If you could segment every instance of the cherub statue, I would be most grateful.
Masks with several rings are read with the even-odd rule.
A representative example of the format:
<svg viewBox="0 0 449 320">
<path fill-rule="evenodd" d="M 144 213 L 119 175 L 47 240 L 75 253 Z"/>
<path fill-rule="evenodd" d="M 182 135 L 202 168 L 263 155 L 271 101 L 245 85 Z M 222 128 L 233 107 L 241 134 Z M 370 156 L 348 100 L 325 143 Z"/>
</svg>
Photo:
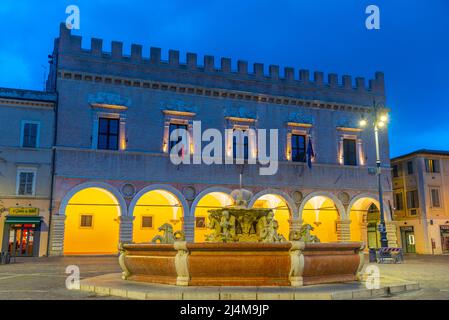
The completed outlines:
<svg viewBox="0 0 449 320">
<path fill-rule="evenodd" d="M 236 236 L 236 232 L 235 228 L 236 220 L 234 216 L 230 215 L 229 211 L 223 211 L 222 213 L 222 217 L 220 222 L 222 239 L 223 239 L 223 242 L 233 242 Z"/>
<path fill-rule="evenodd" d="M 209 218 L 209 222 L 207 226 L 209 229 L 213 230 L 213 234 L 206 235 L 206 241 L 209 242 L 217 242 L 221 241 L 222 228 L 218 217 L 214 214 L 210 214 Z"/>
</svg>

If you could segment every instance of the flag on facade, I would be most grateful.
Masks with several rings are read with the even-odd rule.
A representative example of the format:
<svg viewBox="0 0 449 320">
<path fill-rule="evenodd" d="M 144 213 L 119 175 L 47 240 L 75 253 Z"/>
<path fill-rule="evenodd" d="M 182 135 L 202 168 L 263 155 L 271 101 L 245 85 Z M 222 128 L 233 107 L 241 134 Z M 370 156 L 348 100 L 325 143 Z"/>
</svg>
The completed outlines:
<svg viewBox="0 0 449 320">
<path fill-rule="evenodd" d="M 312 161 L 315 157 L 315 153 L 313 147 L 312 140 L 310 137 L 309 140 L 307 150 L 307 162 L 309 169 L 312 169 Z"/>
</svg>

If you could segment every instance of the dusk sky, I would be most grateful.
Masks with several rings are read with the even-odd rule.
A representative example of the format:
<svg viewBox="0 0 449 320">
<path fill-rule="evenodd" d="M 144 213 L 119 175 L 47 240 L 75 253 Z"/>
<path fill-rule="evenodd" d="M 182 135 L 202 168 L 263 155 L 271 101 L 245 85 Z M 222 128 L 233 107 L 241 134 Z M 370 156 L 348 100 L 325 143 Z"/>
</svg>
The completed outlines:
<svg viewBox="0 0 449 320">
<path fill-rule="evenodd" d="M 105 50 L 110 51 L 110 40 L 124 41 L 125 53 L 129 53 L 132 42 L 144 45 L 144 55 L 149 56 L 149 46 L 162 47 L 164 59 L 168 56 L 168 49 L 179 49 L 183 61 L 187 51 L 199 53 L 199 62 L 205 54 L 221 57 L 231 57 L 235 66 L 237 59 L 265 63 L 266 68 L 271 64 L 295 67 L 297 73 L 299 69 L 351 75 L 372 79 L 376 70 L 385 72 L 388 106 L 392 110 L 390 128 L 391 155 L 396 156 L 422 148 L 449 150 L 449 0 L 416 1 L 408 0 L 313 0 L 279 0 L 275 1 L 255 0 L 197 0 L 193 1 L 81 0 L 0 0 L 0 87 L 42 90 L 47 57 L 52 50 L 54 38 L 58 36 L 59 23 L 66 20 L 65 8 L 72 4 L 79 6 L 81 13 L 81 29 L 73 32 L 83 36 L 83 47 L 90 48 L 90 37 L 103 38 Z M 367 30 L 365 26 L 365 8 L 371 4 L 379 5 L 381 12 L 381 30 Z"/>
</svg>

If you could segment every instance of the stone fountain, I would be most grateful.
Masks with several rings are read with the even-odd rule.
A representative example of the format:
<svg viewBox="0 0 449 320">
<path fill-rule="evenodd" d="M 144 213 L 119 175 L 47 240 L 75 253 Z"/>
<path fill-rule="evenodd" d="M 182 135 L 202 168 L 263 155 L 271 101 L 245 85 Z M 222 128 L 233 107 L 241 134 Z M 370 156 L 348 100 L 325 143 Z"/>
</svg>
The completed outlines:
<svg viewBox="0 0 449 320">
<path fill-rule="evenodd" d="M 240 189 L 230 193 L 234 201 L 233 206 L 209 211 L 209 228 L 211 232 L 206 238 L 204 243 L 189 243 L 182 241 L 182 237 L 165 232 L 164 237 L 158 237 L 158 243 L 130 244 L 121 244 L 119 262 L 123 272 L 123 279 L 142 282 L 167 284 L 182 286 L 299 286 L 326 283 L 344 282 L 360 280 L 359 274 L 363 265 L 363 244 L 358 242 L 342 243 L 319 243 L 319 239 L 312 235 L 313 227 L 305 224 L 298 232 L 291 232 L 288 241 L 278 233 L 278 225 L 272 209 L 247 208 L 252 195 L 248 190 Z M 164 232 L 170 228 L 163 228 Z"/>
</svg>

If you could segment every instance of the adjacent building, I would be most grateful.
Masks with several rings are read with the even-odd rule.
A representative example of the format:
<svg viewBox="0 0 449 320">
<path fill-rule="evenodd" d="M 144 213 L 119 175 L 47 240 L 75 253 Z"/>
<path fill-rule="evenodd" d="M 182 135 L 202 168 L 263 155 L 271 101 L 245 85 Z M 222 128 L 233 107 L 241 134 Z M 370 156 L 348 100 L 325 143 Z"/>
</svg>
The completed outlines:
<svg viewBox="0 0 449 320">
<path fill-rule="evenodd" d="M 54 117 L 56 98 L 55 94 L 36 91 L 0 88 L 0 231 L 0 247 L 2 252 L 9 252 L 15 256 L 41 256 L 47 253 L 47 242 L 50 219 L 49 215 L 52 168 L 52 150 L 54 134 Z"/>
<path fill-rule="evenodd" d="M 400 242 L 405 252 L 427 254 L 436 254 L 449 253 L 449 152 L 423 149 L 390 160 L 392 164 L 393 188 L 395 205 L 394 218 L 397 222 Z"/>
<path fill-rule="evenodd" d="M 116 253 L 120 241 L 148 242 L 159 233 L 158 228 L 165 223 L 173 224 L 175 231 L 183 230 L 188 241 L 204 241 L 209 209 L 231 204 L 230 192 L 242 185 L 253 193 L 252 206 L 274 208 L 280 231 L 287 239 L 290 231 L 298 229 L 302 223 L 309 223 L 315 228 L 314 233 L 323 241 L 366 241 L 371 248 L 377 246 L 379 241 L 377 229 L 379 218 L 374 134 L 372 128 L 362 129 L 358 126 L 360 120 L 374 117 L 373 102 L 385 105 L 384 76 L 380 71 L 367 83 L 365 79 L 331 74 L 325 79 L 323 72 L 315 72 L 312 78 L 308 70 L 281 69 L 273 64 L 267 68 L 257 62 L 251 69 L 246 61 L 233 62 L 227 58 L 217 59 L 206 55 L 200 63 L 197 54 L 189 53 L 181 60 L 179 51 L 169 50 L 167 60 L 162 59 L 161 49 L 151 48 L 148 56 L 140 45 L 132 45 L 130 54 L 124 54 L 122 42 L 112 42 L 111 52 L 105 52 L 102 39 L 92 39 L 90 48 L 81 48 L 82 39 L 61 25 L 60 36 L 55 42 L 54 61 L 48 82 L 48 90 L 58 92 L 57 131 L 55 149 L 55 168 L 49 255 L 106 254 Z M 196 122 L 201 122 L 202 130 L 214 129 L 223 135 L 221 155 L 232 159 L 257 157 L 264 152 L 257 149 L 257 137 L 252 129 L 278 129 L 277 147 L 278 169 L 274 175 L 260 175 L 259 169 L 265 165 L 191 164 L 173 164 L 169 155 L 173 142 L 169 138 L 176 129 L 186 129 L 189 141 L 194 139 Z M 389 245 L 397 246 L 396 227 L 392 221 L 393 193 L 390 171 L 388 133 L 385 127 L 380 134 L 383 174 L 382 179 Z M 199 146 L 190 142 L 182 152 L 192 159 L 200 155 L 207 142 Z M 306 160 L 312 146 L 315 156 L 310 168 Z M 247 132 L 240 140 L 232 132 Z M 234 152 L 239 146 L 243 152 Z"/>
</svg>

